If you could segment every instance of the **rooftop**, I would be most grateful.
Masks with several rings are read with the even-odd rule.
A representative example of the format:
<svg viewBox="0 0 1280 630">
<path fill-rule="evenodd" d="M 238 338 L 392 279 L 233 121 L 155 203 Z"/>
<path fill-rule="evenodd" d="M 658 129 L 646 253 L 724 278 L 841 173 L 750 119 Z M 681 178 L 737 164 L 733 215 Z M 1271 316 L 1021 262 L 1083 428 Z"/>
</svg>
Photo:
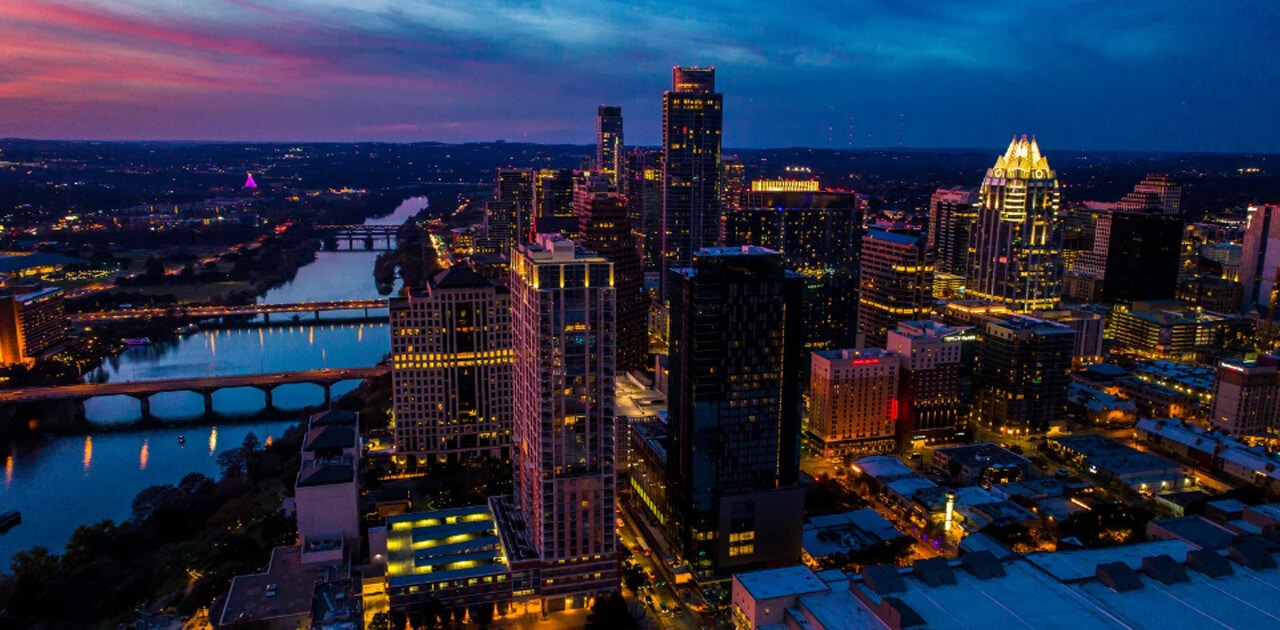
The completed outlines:
<svg viewBox="0 0 1280 630">
<path fill-rule="evenodd" d="M 312 568 L 304 568 L 301 561 L 301 550 L 296 546 L 274 548 L 267 569 L 261 573 L 237 576 L 233 580 L 216 625 L 220 627 L 238 621 L 256 620 L 261 621 L 309 614 L 312 608 L 315 574 Z M 268 595 L 268 586 L 274 586 L 273 595 Z"/>
<path fill-rule="evenodd" d="M 1014 465 L 1026 468 L 1031 468 L 1030 461 L 1025 458 L 995 444 L 991 443 L 979 443 L 967 445 L 937 448 L 934 452 L 934 458 L 940 455 L 952 461 L 958 461 L 964 466 L 974 468 L 982 468 L 1003 465 Z"/>
<path fill-rule="evenodd" d="M 339 409 L 332 409 L 315 413 L 310 416 L 309 423 L 311 427 L 326 425 L 356 426 L 359 414 L 357 412 Z"/>
<path fill-rule="evenodd" d="M 781 568 L 734 575 L 734 581 L 740 583 L 755 600 L 766 600 L 782 597 L 826 592 L 828 587 L 814 572 L 802 565 Z"/>
<path fill-rule="evenodd" d="M 915 246 L 920 243 L 921 239 L 919 236 L 915 236 L 893 232 L 889 232 L 878 230 L 871 230 L 866 233 L 865 238 L 905 246 Z"/>
<path fill-rule="evenodd" d="M 351 427 L 332 424 L 316 426 L 307 431 L 302 448 L 304 452 L 333 449 L 351 449 L 357 446 L 357 438 L 355 430 Z"/>
<path fill-rule="evenodd" d="M 495 287 L 492 282 L 474 271 L 466 265 L 454 265 L 436 274 L 431 281 L 431 289 L 489 288 Z"/>
<path fill-rule="evenodd" d="M 355 469 L 353 457 L 348 456 L 339 458 L 324 458 L 304 461 L 301 465 L 295 488 L 347 483 L 353 483 L 355 479 Z"/>
</svg>

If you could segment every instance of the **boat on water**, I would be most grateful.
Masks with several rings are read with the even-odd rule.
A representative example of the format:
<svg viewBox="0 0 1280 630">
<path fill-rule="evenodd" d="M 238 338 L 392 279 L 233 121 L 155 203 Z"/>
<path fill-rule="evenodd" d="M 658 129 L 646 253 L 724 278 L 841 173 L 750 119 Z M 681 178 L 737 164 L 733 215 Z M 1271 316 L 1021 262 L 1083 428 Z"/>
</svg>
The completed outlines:
<svg viewBox="0 0 1280 630">
<path fill-rule="evenodd" d="M 21 522 L 21 513 L 17 510 L 11 510 L 0 514 L 0 533 L 4 533 Z"/>
<path fill-rule="evenodd" d="M 185 336 L 192 334 L 199 331 L 200 329 L 198 325 L 194 323 L 189 323 L 177 329 L 177 333 L 180 335 Z"/>
<path fill-rule="evenodd" d="M 180 435 L 179 437 L 178 435 L 178 441 L 179 445 L 185 445 L 186 441 L 185 436 Z"/>
<path fill-rule="evenodd" d="M 126 338 L 123 340 L 126 345 L 132 347 L 143 347 L 152 345 L 152 341 L 148 338 L 142 337 L 144 338 Z"/>
</svg>

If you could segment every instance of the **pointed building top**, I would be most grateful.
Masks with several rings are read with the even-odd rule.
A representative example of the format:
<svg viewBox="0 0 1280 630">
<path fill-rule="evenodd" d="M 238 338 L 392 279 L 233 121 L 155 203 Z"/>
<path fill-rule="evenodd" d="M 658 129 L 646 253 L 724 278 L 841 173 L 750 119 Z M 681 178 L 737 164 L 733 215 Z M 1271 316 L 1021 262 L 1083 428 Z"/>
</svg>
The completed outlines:
<svg viewBox="0 0 1280 630">
<path fill-rule="evenodd" d="M 1025 134 L 1020 137 L 1015 136 L 1004 154 L 998 158 L 992 170 L 1001 169 L 999 174 L 989 172 L 988 175 L 1018 179 L 1052 179 L 1054 175 L 1049 166 L 1047 160 L 1041 153 L 1034 136 L 1029 140 Z"/>
<path fill-rule="evenodd" d="M 243 188 L 252 189 L 256 189 L 257 185 L 253 178 L 251 173 L 247 173 L 247 178 Z"/>
</svg>

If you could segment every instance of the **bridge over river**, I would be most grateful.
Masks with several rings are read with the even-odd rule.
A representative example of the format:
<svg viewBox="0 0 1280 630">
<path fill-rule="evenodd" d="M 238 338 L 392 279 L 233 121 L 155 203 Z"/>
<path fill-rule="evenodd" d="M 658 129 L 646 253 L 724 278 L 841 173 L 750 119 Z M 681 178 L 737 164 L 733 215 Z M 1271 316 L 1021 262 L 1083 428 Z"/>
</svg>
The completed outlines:
<svg viewBox="0 0 1280 630">
<path fill-rule="evenodd" d="M 318 320 L 320 312 L 337 311 L 363 311 L 365 317 L 369 318 L 369 309 L 388 308 L 388 299 L 371 299 L 320 301 L 278 304 L 258 304 L 227 306 L 180 306 L 137 308 L 72 314 L 67 315 L 68 322 L 74 325 L 82 325 L 164 317 L 168 318 L 207 319 L 223 317 L 263 315 L 270 322 L 270 314 L 313 313 Z"/>
<path fill-rule="evenodd" d="M 42 403 L 49 402 L 83 402 L 94 397 L 124 395 L 139 399 L 143 423 L 152 420 L 150 409 L 150 397 L 161 392 L 190 391 L 203 395 L 206 416 L 213 414 L 213 393 L 224 388 L 253 387 L 264 392 L 265 406 L 269 409 L 273 407 L 272 392 L 279 385 L 298 383 L 316 384 L 323 388 L 325 405 L 331 401 L 331 387 L 338 382 L 372 378 L 388 373 L 390 365 L 380 364 L 370 367 L 310 370 L 276 373 L 135 381 L 112 383 L 89 383 L 65 386 L 20 388 L 0 391 L 0 404 Z"/>
</svg>

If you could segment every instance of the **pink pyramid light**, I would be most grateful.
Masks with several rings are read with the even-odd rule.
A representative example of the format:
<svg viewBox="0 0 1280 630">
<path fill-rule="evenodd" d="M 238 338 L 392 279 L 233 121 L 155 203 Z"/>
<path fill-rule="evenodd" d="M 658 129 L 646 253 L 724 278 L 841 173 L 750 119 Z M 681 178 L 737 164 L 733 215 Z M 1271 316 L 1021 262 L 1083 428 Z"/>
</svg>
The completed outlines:
<svg viewBox="0 0 1280 630">
<path fill-rule="evenodd" d="M 256 183 L 253 178 L 251 173 L 247 173 L 247 178 L 243 188 L 251 189 L 255 189 L 258 187 Z"/>
</svg>

